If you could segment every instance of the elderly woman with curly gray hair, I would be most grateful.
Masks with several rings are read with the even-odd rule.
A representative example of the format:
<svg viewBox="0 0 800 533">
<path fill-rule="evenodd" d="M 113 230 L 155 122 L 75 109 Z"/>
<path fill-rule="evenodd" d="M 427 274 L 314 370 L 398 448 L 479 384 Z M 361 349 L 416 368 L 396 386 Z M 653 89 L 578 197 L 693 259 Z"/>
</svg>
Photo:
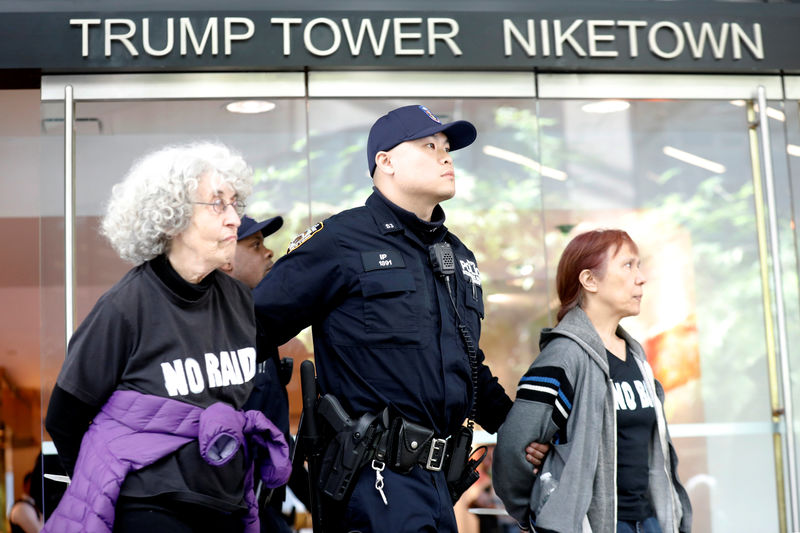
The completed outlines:
<svg viewBox="0 0 800 533">
<path fill-rule="evenodd" d="M 252 171 L 240 156 L 221 144 L 199 143 L 165 148 L 143 157 L 114 188 L 101 229 L 121 258 L 136 265 L 98 301 L 72 337 L 48 407 L 46 425 L 72 483 L 45 526 L 45 531 L 77 531 L 139 532 L 258 531 L 257 503 L 253 491 L 255 474 L 269 487 L 285 484 L 289 474 L 288 448 L 281 432 L 258 411 L 240 411 L 251 391 L 256 367 L 255 322 L 252 300 L 247 286 L 215 270 L 231 260 L 235 252 L 238 226 L 251 185 Z"/>
</svg>

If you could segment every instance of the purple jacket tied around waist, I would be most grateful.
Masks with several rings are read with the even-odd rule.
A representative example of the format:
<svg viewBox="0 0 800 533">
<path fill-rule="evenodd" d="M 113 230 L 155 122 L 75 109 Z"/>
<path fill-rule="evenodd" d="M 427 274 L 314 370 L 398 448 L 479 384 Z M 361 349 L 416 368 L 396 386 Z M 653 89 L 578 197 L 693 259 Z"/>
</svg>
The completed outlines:
<svg viewBox="0 0 800 533">
<path fill-rule="evenodd" d="M 131 391 L 115 391 L 96 417 L 83 438 L 71 483 L 59 504 L 45 525 L 43 533 L 112 532 L 115 506 L 123 481 L 128 473 L 145 467 L 168 455 L 192 440 L 198 440 L 201 456 L 211 465 L 221 465 L 233 458 L 240 446 L 244 445 L 246 464 L 251 465 L 244 477 L 245 497 L 248 508 L 244 529 L 246 533 L 259 533 L 258 505 L 254 494 L 253 463 L 256 447 L 267 449 L 266 461 L 255 466 L 266 487 L 273 488 L 287 483 L 291 470 L 288 445 L 280 430 L 259 411 L 238 411 L 228 404 L 216 403 L 205 409 L 175 400 Z"/>
</svg>

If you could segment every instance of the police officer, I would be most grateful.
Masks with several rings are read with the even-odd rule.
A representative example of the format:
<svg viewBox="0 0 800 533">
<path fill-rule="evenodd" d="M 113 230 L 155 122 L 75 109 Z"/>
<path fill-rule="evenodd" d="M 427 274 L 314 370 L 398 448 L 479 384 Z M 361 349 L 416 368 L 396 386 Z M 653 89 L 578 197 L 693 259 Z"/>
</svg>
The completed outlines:
<svg viewBox="0 0 800 533">
<path fill-rule="evenodd" d="M 291 377 L 291 360 L 280 358 L 277 346 L 265 342 L 263 335 L 257 338 L 258 362 L 253 391 L 242 409 L 247 410 L 254 409 L 262 411 L 285 435 L 287 442 L 291 442 L 289 416 L 289 405 L 286 387 Z M 259 222 L 246 215 L 241 218 L 241 223 L 237 232 L 237 245 L 233 261 L 219 268 L 252 289 L 264 278 L 273 266 L 274 252 L 265 246 L 264 239 L 281 228 L 283 224 L 283 218 L 278 216 Z M 281 513 L 281 508 L 285 493 L 285 487 L 280 487 L 268 495 L 259 493 L 263 502 L 269 495 L 269 504 L 261 506 L 260 512 L 261 532 L 271 532 L 290 533 L 291 529 Z M 268 491 L 263 486 L 259 491 Z"/>
<path fill-rule="evenodd" d="M 476 420 L 489 432 L 497 431 L 512 403 L 485 363 L 483 353 L 477 348 L 484 311 L 480 274 L 474 254 L 445 225 L 445 215 L 440 203 L 455 196 L 455 173 L 451 151 L 469 146 L 477 137 L 475 126 L 465 121 L 443 123 L 423 105 L 411 105 L 396 109 L 379 118 L 368 133 L 367 162 L 375 187 L 364 206 L 344 211 L 311 227 L 290 244 L 288 254 L 277 261 L 271 273 L 253 290 L 257 316 L 270 340 L 278 345 L 311 324 L 320 392 L 334 394 L 351 417 L 380 412 L 388 407 L 393 416 L 431 429 L 437 439 L 447 439 L 459 432 L 473 402 L 472 370 L 467 342 L 474 344 L 477 397 Z M 326 509 L 326 531 L 458 531 L 444 474 L 423 458 L 409 473 L 398 473 L 387 467 L 380 472 L 373 462 L 362 469 L 348 501 Z M 438 254 L 444 245 L 449 245 L 452 254 Z"/>
</svg>

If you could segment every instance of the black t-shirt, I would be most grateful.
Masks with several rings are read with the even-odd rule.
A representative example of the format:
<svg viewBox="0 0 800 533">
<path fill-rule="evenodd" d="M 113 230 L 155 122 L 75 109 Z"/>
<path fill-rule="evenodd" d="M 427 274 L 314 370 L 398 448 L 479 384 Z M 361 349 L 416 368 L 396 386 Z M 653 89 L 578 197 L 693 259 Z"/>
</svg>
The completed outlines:
<svg viewBox="0 0 800 533">
<path fill-rule="evenodd" d="M 247 286 L 226 275 L 212 272 L 198 285 L 191 285 L 177 275 L 164 257 L 160 256 L 131 270 L 100 299 L 72 337 L 67 356 L 57 381 L 60 387 L 88 404 L 100 407 L 115 390 L 133 390 L 146 394 L 171 398 L 204 408 L 222 400 L 240 410 L 250 394 L 256 369 L 255 326 L 252 300 Z M 208 465 L 202 458 L 195 440 L 148 467 L 128 475 L 122 487 L 121 495 L 136 497 L 160 496 L 204 505 L 227 512 L 245 509 L 243 486 L 245 467 L 242 450 L 230 462 L 220 467 Z"/>
<path fill-rule="evenodd" d="M 626 360 L 623 361 L 607 350 L 610 376 L 614 384 L 617 424 L 617 476 L 618 520 L 641 520 L 653 515 L 653 511 L 648 498 L 649 462 L 649 447 L 656 420 L 653 400 L 648 392 L 641 372 L 632 352 L 626 347 Z"/>
</svg>

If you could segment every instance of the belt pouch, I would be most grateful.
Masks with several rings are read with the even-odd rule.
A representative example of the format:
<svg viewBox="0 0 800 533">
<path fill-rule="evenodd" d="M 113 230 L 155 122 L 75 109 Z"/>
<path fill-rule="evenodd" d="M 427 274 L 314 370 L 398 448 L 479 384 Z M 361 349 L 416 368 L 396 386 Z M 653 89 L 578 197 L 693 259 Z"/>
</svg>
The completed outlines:
<svg viewBox="0 0 800 533">
<path fill-rule="evenodd" d="M 426 445 L 432 438 L 434 434 L 432 430 L 398 417 L 392 422 L 392 429 L 393 441 L 389 453 L 389 466 L 394 470 L 401 473 L 408 473 L 415 465 L 419 463 L 419 457 Z"/>
</svg>

